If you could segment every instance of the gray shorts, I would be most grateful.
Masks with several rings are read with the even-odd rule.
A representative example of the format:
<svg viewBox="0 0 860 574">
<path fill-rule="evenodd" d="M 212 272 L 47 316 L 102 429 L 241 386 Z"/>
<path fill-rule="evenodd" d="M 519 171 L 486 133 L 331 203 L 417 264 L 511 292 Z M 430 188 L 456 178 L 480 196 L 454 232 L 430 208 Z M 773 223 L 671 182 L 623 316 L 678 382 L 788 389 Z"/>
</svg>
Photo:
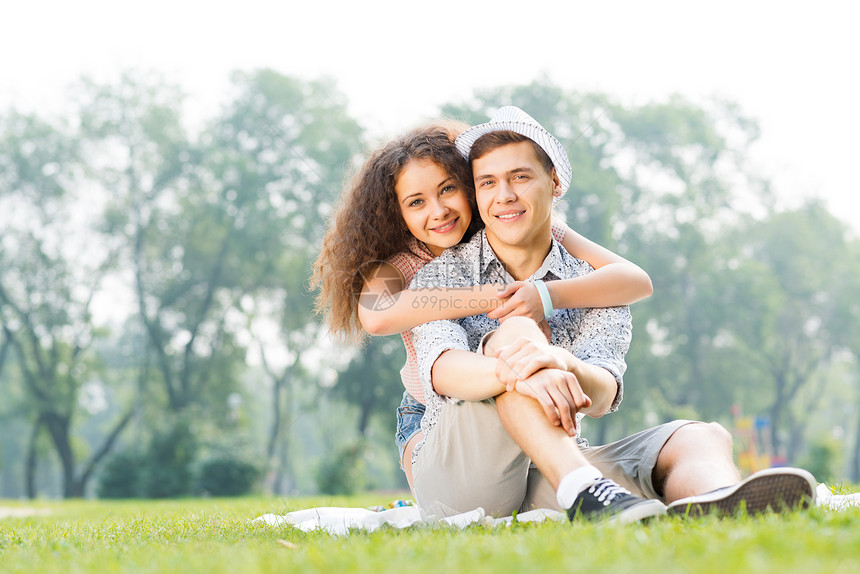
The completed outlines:
<svg viewBox="0 0 860 574">
<path fill-rule="evenodd" d="M 494 401 L 487 401 L 445 404 L 435 427 L 428 437 L 413 466 L 414 492 L 419 506 L 428 514 L 440 517 L 449 516 L 482 507 L 489 516 L 500 517 L 537 508 L 559 509 L 553 487 L 544 479 L 504 428 L 499 418 Z M 604 474 L 637 495 L 649 498 L 660 498 L 652 482 L 652 475 L 660 450 L 678 428 L 696 421 L 678 420 L 645 430 L 623 439 L 603 446 L 581 447 L 586 459 Z"/>
</svg>

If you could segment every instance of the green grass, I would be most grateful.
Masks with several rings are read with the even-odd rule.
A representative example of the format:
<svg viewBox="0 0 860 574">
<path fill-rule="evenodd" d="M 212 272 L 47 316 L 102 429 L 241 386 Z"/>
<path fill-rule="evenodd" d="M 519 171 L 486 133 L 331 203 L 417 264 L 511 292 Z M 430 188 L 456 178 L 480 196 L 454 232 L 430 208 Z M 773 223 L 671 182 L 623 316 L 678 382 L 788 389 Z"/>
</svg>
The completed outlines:
<svg viewBox="0 0 860 574">
<path fill-rule="evenodd" d="M 341 506 L 362 507 L 386 503 L 397 496 L 368 494 L 350 498 L 292 498 L 199 499 L 176 501 L 98 501 L 36 502 L 0 501 L 0 507 L 36 509 L 47 514 L 0 519 L 0 573 L 155 572 L 258 573 L 279 572 L 441 572 L 445 574 L 491 572 L 630 572 L 643 573 L 824 572 L 831 574 L 860 572 L 860 507 L 837 512 L 815 509 L 783 515 L 697 520 L 665 519 L 642 525 L 614 527 L 552 523 L 494 528 L 474 526 L 465 530 L 417 528 L 403 530 L 385 529 L 369 534 L 358 531 L 341 538 L 318 532 L 304 533 L 289 527 L 270 527 L 249 521 L 267 512 L 282 513 L 315 506 Z"/>
</svg>

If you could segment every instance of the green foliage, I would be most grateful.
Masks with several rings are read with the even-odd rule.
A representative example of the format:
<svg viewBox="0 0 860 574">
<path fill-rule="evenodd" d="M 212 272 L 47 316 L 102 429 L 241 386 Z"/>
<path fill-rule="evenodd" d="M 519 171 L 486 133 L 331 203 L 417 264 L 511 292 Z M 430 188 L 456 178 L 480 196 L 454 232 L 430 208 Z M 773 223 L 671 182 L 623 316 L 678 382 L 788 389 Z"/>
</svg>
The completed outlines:
<svg viewBox="0 0 860 574">
<path fill-rule="evenodd" d="M 106 461 L 99 475 L 99 484 L 97 490 L 98 497 L 108 499 L 137 498 L 142 496 L 143 491 L 142 478 L 142 471 L 146 465 L 146 458 L 138 451 L 127 450 L 115 454 Z"/>
<path fill-rule="evenodd" d="M 827 484 L 831 484 L 840 477 L 839 473 L 842 466 L 841 446 L 838 441 L 831 439 L 819 439 L 810 446 L 804 458 L 801 462 L 802 467 L 808 470 L 813 474 L 818 482 L 822 482 Z"/>
<path fill-rule="evenodd" d="M 334 495 L 353 494 L 365 490 L 366 470 L 364 462 L 364 455 L 366 447 L 364 440 L 360 439 L 342 447 L 320 462 L 316 472 L 317 486 L 321 493 Z"/>
<path fill-rule="evenodd" d="M 203 462 L 200 467 L 198 481 L 198 490 L 212 496 L 227 497 L 246 495 L 250 493 L 260 475 L 260 471 L 254 464 L 234 457 L 222 456 Z"/>
<path fill-rule="evenodd" d="M 348 404 L 357 406 L 360 411 L 358 431 L 363 436 L 366 432 L 370 417 L 374 415 L 391 417 L 400 402 L 403 390 L 399 372 L 405 361 L 405 352 L 400 336 L 372 337 L 339 375 L 331 393 L 342 399 Z"/>
<path fill-rule="evenodd" d="M 193 490 L 194 482 L 193 467 L 196 457 L 198 444 L 188 425 L 179 420 L 167 431 L 154 435 L 146 453 L 142 476 L 142 493 L 146 498 L 172 498 L 190 495 Z"/>
<path fill-rule="evenodd" d="M 100 480 L 97 493 L 100 498 L 174 498 L 187 496 L 195 492 L 210 496 L 231 497 L 246 495 L 251 492 L 260 476 L 260 468 L 246 460 L 229 454 L 218 454 L 197 465 L 195 460 L 198 450 L 194 436 L 183 427 L 177 426 L 169 431 L 155 436 L 146 451 L 142 452 L 133 449 L 119 452 L 108 459 L 99 476 Z"/>
</svg>

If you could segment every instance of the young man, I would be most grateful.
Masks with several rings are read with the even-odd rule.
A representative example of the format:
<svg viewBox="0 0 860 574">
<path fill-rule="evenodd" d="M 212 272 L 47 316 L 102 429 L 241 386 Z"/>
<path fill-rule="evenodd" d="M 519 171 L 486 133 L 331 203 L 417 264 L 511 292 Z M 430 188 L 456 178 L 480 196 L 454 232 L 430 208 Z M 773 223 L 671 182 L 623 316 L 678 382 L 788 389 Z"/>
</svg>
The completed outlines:
<svg viewBox="0 0 860 574">
<path fill-rule="evenodd" d="M 676 420 L 602 447 L 589 447 L 579 434 L 582 415 L 597 417 L 617 409 L 623 390 L 624 357 L 630 342 L 631 322 L 628 308 L 553 310 L 550 291 L 544 283 L 590 273 L 588 265 L 570 256 L 551 238 L 551 208 L 569 186 L 572 171 L 565 150 L 558 141 L 527 114 L 511 106 L 498 111 L 489 123 L 468 129 L 457 140 L 458 149 L 472 162 L 478 210 L 487 228 L 467 243 L 450 248 L 418 272 L 410 287 L 456 287 L 523 280 L 535 282 L 544 304 L 546 319 L 541 325 L 517 316 L 501 324 L 482 315 L 454 321 L 436 321 L 414 328 L 413 335 L 428 408 L 422 421 L 425 437 L 412 454 L 416 501 L 429 515 L 446 516 L 480 506 L 495 517 L 536 507 L 561 508 L 571 517 L 602 518 L 628 522 L 666 513 L 665 500 L 672 511 L 697 513 L 715 509 L 730 512 L 744 503 L 750 512 L 807 504 L 814 497 L 814 479 L 803 470 L 791 469 L 762 473 L 742 482 L 732 459 L 731 437 L 719 424 Z"/>
</svg>

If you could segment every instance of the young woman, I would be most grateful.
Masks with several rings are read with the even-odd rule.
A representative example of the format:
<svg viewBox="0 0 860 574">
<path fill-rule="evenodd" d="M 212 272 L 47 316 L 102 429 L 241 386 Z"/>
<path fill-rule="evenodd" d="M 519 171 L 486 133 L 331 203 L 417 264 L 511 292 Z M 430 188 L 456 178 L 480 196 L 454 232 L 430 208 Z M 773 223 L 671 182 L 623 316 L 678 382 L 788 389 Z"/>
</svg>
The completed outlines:
<svg viewBox="0 0 860 574">
<path fill-rule="evenodd" d="M 456 122 L 440 122 L 408 132 L 373 153 L 344 194 L 323 241 L 323 248 L 315 263 L 311 286 L 320 288 L 316 309 L 327 314 L 331 331 L 347 341 L 360 342 L 365 332 L 374 335 L 402 334 L 408 357 L 401 374 L 406 391 L 398 413 L 396 441 L 408 482 L 412 487 L 411 452 L 420 437 L 420 423 L 425 400 L 417 372 L 415 351 L 409 330 L 417 325 L 433 320 L 461 318 L 482 313 L 501 321 L 516 315 L 530 316 L 540 323 L 545 313 L 536 286 L 519 281 L 508 285 L 480 285 L 464 290 L 407 290 L 412 278 L 421 267 L 445 249 L 471 237 L 483 224 L 475 214 L 475 194 L 470 168 L 454 146 L 454 139 L 469 126 Z M 571 255 L 588 262 L 596 271 L 584 277 L 546 283 L 554 308 L 606 307 L 633 303 L 652 294 L 650 277 L 636 265 L 585 238 L 555 220 L 552 225 L 553 235 Z"/>
</svg>

